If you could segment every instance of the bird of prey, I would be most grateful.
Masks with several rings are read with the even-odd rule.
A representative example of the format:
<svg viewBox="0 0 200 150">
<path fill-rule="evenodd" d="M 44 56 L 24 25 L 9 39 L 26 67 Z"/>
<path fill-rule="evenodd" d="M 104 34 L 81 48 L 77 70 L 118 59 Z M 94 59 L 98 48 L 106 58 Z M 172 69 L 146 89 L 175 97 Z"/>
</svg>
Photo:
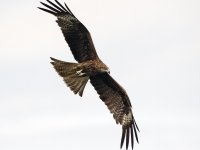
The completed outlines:
<svg viewBox="0 0 200 150">
<path fill-rule="evenodd" d="M 56 21 L 62 32 L 66 41 L 68 44 L 73 55 L 75 59 L 78 63 L 67 62 L 63 61 L 53 58 L 51 58 L 52 62 L 51 63 L 59 75 L 63 77 L 64 81 L 71 90 L 76 94 L 83 95 L 84 88 L 89 80 L 99 95 L 100 99 L 105 103 L 112 114 L 117 124 L 122 125 L 122 132 L 120 148 L 122 148 L 125 138 L 126 140 L 126 149 L 128 149 L 129 143 L 129 138 L 131 141 L 131 145 L 133 150 L 134 141 L 134 137 L 138 143 L 137 131 L 139 131 L 138 127 L 133 116 L 132 108 L 131 103 L 127 94 L 125 90 L 110 76 L 110 72 L 108 67 L 101 61 L 97 54 L 90 34 L 86 27 L 78 20 L 65 3 L 62 5 L 56 0 L 54 3 L 48 0 L 47 0 L 48 4 L 41 2 L 41 4 L 47 8 L 38 7 L 38 8 L 55 16 L 57 19 Z"/>
</svg>

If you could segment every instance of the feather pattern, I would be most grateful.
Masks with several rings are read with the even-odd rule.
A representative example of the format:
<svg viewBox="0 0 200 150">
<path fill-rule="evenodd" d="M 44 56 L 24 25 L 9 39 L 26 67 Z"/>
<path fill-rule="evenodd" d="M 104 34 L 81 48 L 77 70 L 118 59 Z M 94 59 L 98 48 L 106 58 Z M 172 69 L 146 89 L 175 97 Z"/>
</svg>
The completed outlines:
<svg viewBox="0 0 200 150">
<path fill-rule="evenodd" d="M 122 126 L 122 132 L 121 143 L 120 147 L 122 148 L 125 139 L 126 137 L 126 149 L 128 149 L 129 145 L 129 140 L 131 137 L 131 147 L 133 148 L 134 143 L 134 139 L 133 132 L 134 132 L 136 139 L 137 143 L 138 142 L 137 131 L 139 131 L 139 130 L 134 119 L 131 108 L 131 104 L 129 99 L 124 89 L 107 73 L 103 73 L 95 76 L 91 76 L 90 78 L 91 84 L 92 84 L 99 95 L 101 100 L 105 103 L 112 114 L 117 124 L 120 123 Z"/>
<path fill-rule="evenodd" d="M 41 3 L 42 5 L 46 7 L 46 8 L 37 7 L 40 9 L 51 14 L 52 14 L 57 17 L 57 20 L 56 21 L 61 29 L 66 41 L 68 44 L 73 54 L 75 59 L 79 62 L 83 62 L 89 60 L 94 60 L 98 58 L 92 39 L 90 34 L 86 27 L 76 18 L 66 4 L 64 6 L 60 4 L 57 0 L 55 0 L 56 4 L 48 0 L 46 1 L 50 4 L 46 4 L 42 2 Z"/>
</svg>

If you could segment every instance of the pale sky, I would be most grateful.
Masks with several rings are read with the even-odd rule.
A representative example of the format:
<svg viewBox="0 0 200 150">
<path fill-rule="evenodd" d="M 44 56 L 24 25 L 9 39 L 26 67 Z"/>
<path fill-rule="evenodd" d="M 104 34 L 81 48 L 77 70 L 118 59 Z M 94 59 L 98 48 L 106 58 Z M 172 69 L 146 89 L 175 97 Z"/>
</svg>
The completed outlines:
<svg viewBox="0 0 200 150">
<path fill-rule="evenodd" d="M 140 144 L 136 144 L 134 150 L 200 150 L 200 144 L 200 51 L 200 0 L 94 0 L 65 0 L 69 7 L 76 16 L 87 28 L 91 34 L 98 54 L 111 70 L 111 74 L 126 90 L 132 102 L 134 115 L 141 131 L 139 135 Z M 2 0 L 0 4 L 0 21 L 1 25 L 0 32 L 0 105 L 0 150 L 100 150 L 105 149 L 120 150 L 121 126 L 116 124 L 112 116 L 93 88 L 88 82 L 82 98 L 70 91 L 49 63 L 51 57 L 71 62 L 75 61 L 53 16 L 37 9 L 41 4 L 35 0 L 16 0 L 10 1 Z"/>
</svg>

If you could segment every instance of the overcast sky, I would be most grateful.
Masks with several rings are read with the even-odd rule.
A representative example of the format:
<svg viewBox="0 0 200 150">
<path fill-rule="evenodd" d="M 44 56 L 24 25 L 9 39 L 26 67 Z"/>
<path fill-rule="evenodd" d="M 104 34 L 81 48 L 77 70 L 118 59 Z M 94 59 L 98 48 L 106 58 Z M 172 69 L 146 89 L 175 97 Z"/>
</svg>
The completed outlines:
<svg viewBox="0 0 200 150">
<path fill-rule="evenodd" d="M 194 0 L 71 0 L 64 0 L 76 16 L 90 31 L 99 56 L 109 67 L 112 75 L 126 90 L 132 102 L 134 115 L 141 131 L 139 135 L 140 143 L 135 145 L 135 150 L 200 150 L 200 39 L 200 0 Z M 0 101 L 0 150 L 100 150 L 105 149 L 119 150 L 121 134 L 121 127 L 116 124 L 112 116 L 91 85 L 87 84 L 82 98 L 73 94 L 51 66 L 49 57 L 54 57 L 66 61 L 75 62 L 69 48 L 64 40 L 63 36 L 55 21 L 55 17 L 37 9 L 41 4 L 36 0 L 15 0 L 11 1 L 1 0 L 0 5 Z"/>
</svg>

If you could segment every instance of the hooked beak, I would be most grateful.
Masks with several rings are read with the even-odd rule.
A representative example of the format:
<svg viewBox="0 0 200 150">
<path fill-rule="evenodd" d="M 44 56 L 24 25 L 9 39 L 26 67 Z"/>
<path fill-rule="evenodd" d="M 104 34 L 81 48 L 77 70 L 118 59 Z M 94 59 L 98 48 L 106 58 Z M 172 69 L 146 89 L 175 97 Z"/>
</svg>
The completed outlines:
<svg viewBox="0 0 200 150">
<path fill-rule="evenodd" d="M 110 69 L 107 69 L 106 71 L 109 75 L 110 73 Z"/>
</svg>

